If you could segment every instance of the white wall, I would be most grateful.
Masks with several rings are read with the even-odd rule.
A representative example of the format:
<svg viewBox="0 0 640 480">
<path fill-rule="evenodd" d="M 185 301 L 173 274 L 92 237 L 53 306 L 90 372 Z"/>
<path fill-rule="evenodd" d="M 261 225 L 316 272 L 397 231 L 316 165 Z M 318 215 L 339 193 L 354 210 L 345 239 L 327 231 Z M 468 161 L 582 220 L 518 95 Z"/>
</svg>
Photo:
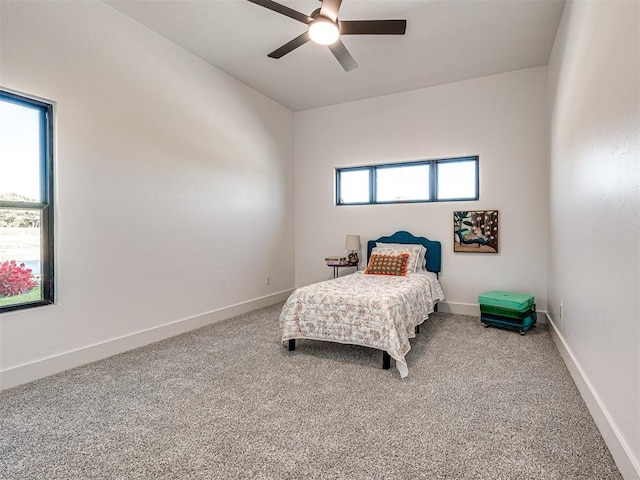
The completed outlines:
<svg viewBox="0 0 640 480">
<path fill-rule="evenodd" d="M 551 126 L 550 254 L 548 307 L 558 344 L 625 478 L 640 478 L 640 163 L 640 3 L 636 1 L 581 1 L 567 3 L 549 64 L 549 79 Z M 559 305 L 563 302 L 562 316 Z"/>
<path fill-rule="evenodd" d="M 625 477 L 638 479 L 640 451 L 640 284 L 639 61 L 639 2 L 584 1 L 568 4 L 549 65 L 551 125 L 551 180 L 548 176 L 546 68 L 537 68 L 297 113 L 295 117 L 295 284 L 300 285 L 330 277 L 323 257 L 344 252 L 344 234 L 361 234 L 363 241 L 401 229 L 443 241 L 443 282 L 451 311 L 473 312 L 479 292 L 496 288 L 531 292 L 542 310 L 548 307 L 557 341 Z M 0 388 L 5 388 L 281 298 L 294 283 L 293 160 L 293 114 L 98 1 L 18 2 L 0 2 L 0 82 L 2 86 L 56 101 L 57 154 L 56 255 L 58 304 L 0 316 Z M 350 207 L 334 207 L 334 168 L 357 165 L 480 154 L 482 199 L 478 202 Z M 500 255 L 452 253 L 452 212 L 456 209 L 500 209 Z"/>
<path fill-rule="evenodd" d="M 296 286 L 328 278 L 331 272 L 324 264 L 324 256 L 344 253 L 345 234 L 360 234 L 366 256 L 366 241 L 401 230 L 443 242 L 443 261 L 441 279 L 448 302 L 444 309 L 464 313 L 477 313 L 477 296 L 484 291 L 496 289 L 527 292 L 535 295 L 540 310 L 544 310 L 546 302 L 546 277 L 548 210 L 548 132 L 546 100 L 546 67 L 539 67 L 409 92 L 295 113 L 296 139 Z M 337 207 L 334 203 L 334 168 L 361 165 L 472 155 L 480 156 L 480 200 L 475 202 L 459 202 Z M 453 253 L 453 211 L 498 208 L 500 217 L 500 254 Z"/>
<path fill-rule="evenodd" d="M 4 388 L 168 335 L 281 298 L 294 285 L 293 188 L 293 112 L 264 97 L 99 1 L 43 2 L 1 2 L 1 83 L 5 87 L 56 101 L 57 153 L 56 257 L 57 279 L 57 305 L 5 314 L 0 319 L 0 379 Z M 194 317 L 199 320 L 180 326 L 158 327 Z M 265 275 L 269 275 L 272 283 L 265 285 Z"/>
</svg>

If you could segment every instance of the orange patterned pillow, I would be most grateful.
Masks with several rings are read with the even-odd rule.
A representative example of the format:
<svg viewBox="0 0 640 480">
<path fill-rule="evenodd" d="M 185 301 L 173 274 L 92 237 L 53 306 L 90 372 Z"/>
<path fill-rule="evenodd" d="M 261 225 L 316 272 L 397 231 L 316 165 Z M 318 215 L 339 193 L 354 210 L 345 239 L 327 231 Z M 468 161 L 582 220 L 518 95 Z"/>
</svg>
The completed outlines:
<svg viewBox="0 0 640 480">
<path fill-rule="evenodd" d="M 408 259 L 409 259 L 409 254 L 403 253 L 405 254 L 393 255 L 389 255 L 375 254 L 371 255 L 367 269 L 363 272 L 366 274 L 385 275 L 402 276 L 406 276 Z"/>
</svg>

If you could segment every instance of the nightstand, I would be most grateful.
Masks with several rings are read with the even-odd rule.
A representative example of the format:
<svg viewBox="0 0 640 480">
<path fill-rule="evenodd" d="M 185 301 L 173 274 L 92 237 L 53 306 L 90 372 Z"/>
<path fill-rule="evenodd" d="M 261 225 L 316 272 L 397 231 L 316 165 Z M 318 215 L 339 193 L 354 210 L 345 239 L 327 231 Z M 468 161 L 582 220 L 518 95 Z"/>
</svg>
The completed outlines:
<svg viewBox="0 0 640 480">
<path fill-rule="evenodd" d="M 328 264 L 326 265 L 332 268 L 333 268 L 333 277 L 334 279 L 339 277 L 339 270 L 342 268 L 354 268 L 354 266 L 357 272 L 358 270 L 358 264 L 346 264 L 336 265 Z"/>
</svg>

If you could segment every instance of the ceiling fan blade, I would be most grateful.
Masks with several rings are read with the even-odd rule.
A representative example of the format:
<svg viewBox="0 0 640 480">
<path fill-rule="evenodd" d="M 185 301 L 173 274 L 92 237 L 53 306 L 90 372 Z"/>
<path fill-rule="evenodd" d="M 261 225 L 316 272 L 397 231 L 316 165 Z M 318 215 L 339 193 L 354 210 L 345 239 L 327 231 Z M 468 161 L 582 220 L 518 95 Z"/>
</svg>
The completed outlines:
<svg viewBox="0 0 640 480">
<path fill-rule="evenodd" d="M 338 12 L 342 2 L 342 0 L 323 0 L 320 11 L 320 15 L 321 15 L 330 19 L 334 22 L 336 21 L 338 16 Z"/>
<path fill-rule="evenodd" d="M 285 6 L 271 0 L 247 0 L 250 2 L 255 4 L 266 8 L 286 16 L 303 23 L 308 24 L 313 20 L 309 16 Z"/>
<path fill-rule="evenodd" d="M 354 69 L 358 66 L 354 59 L 344 45 L 340 39 L 334 43 L 328 46 L 331 51 L 336 58 L 342 66 L 345 71 L 348 72 Z"/>
<path fill-rule="evenodd" d="M 290 41 L 279 48 L 268 54 L 268 57 L 278 59 L 294 50 L 310 40 L 309 34 L 310 33 L 306 32 Z"/>
<path fill-rule="evenodd" d="M 340 35 L 347 35 L 370 34 L 377 35 L 383 34 L 390 35 L 404 35 L 406 30 L 406 20 L 364 20 L 360 21 L 339 21 Z"/>
</svg>

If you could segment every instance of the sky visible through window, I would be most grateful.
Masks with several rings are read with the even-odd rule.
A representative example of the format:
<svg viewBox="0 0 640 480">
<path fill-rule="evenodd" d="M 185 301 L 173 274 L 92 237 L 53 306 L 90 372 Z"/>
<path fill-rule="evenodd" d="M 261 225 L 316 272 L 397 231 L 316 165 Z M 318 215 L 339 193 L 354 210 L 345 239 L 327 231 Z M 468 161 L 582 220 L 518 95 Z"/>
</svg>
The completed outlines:
<svg viewBox="0 0 640 480">
<path fill-rule="evenodd" d="M 12 193 L 26 197 L 32 201 L 40 201 L 40 187 L 39 183 L 40 173 L 40 125 L 39 121 L 40 111 L 30 107 L 0 100 L 0 197 Z"/>
<path fill-rule="evenodd" d="M 469 197 L 476 189 L 476 166 L 475 162 L 470 161 L 468 162 L 445 162 L 438 164 L 438 186 L 437 199 L 443 200 Z"/>
<path fill-rule="evenodd" d="M 377 169 L 377 201 L 381 202 L 429 200 L 429 172 L 430 168 L 428 164 L 416 165 L 386 168 L 381 168 Z"/>
<path fill-rule="evenodd" d="M 351 171 L 346 171 L 341 174 L 341 201 L 345 203 L 365 203 L 369 201 L 369 170 L 353 170 Z"/>
</svg>

